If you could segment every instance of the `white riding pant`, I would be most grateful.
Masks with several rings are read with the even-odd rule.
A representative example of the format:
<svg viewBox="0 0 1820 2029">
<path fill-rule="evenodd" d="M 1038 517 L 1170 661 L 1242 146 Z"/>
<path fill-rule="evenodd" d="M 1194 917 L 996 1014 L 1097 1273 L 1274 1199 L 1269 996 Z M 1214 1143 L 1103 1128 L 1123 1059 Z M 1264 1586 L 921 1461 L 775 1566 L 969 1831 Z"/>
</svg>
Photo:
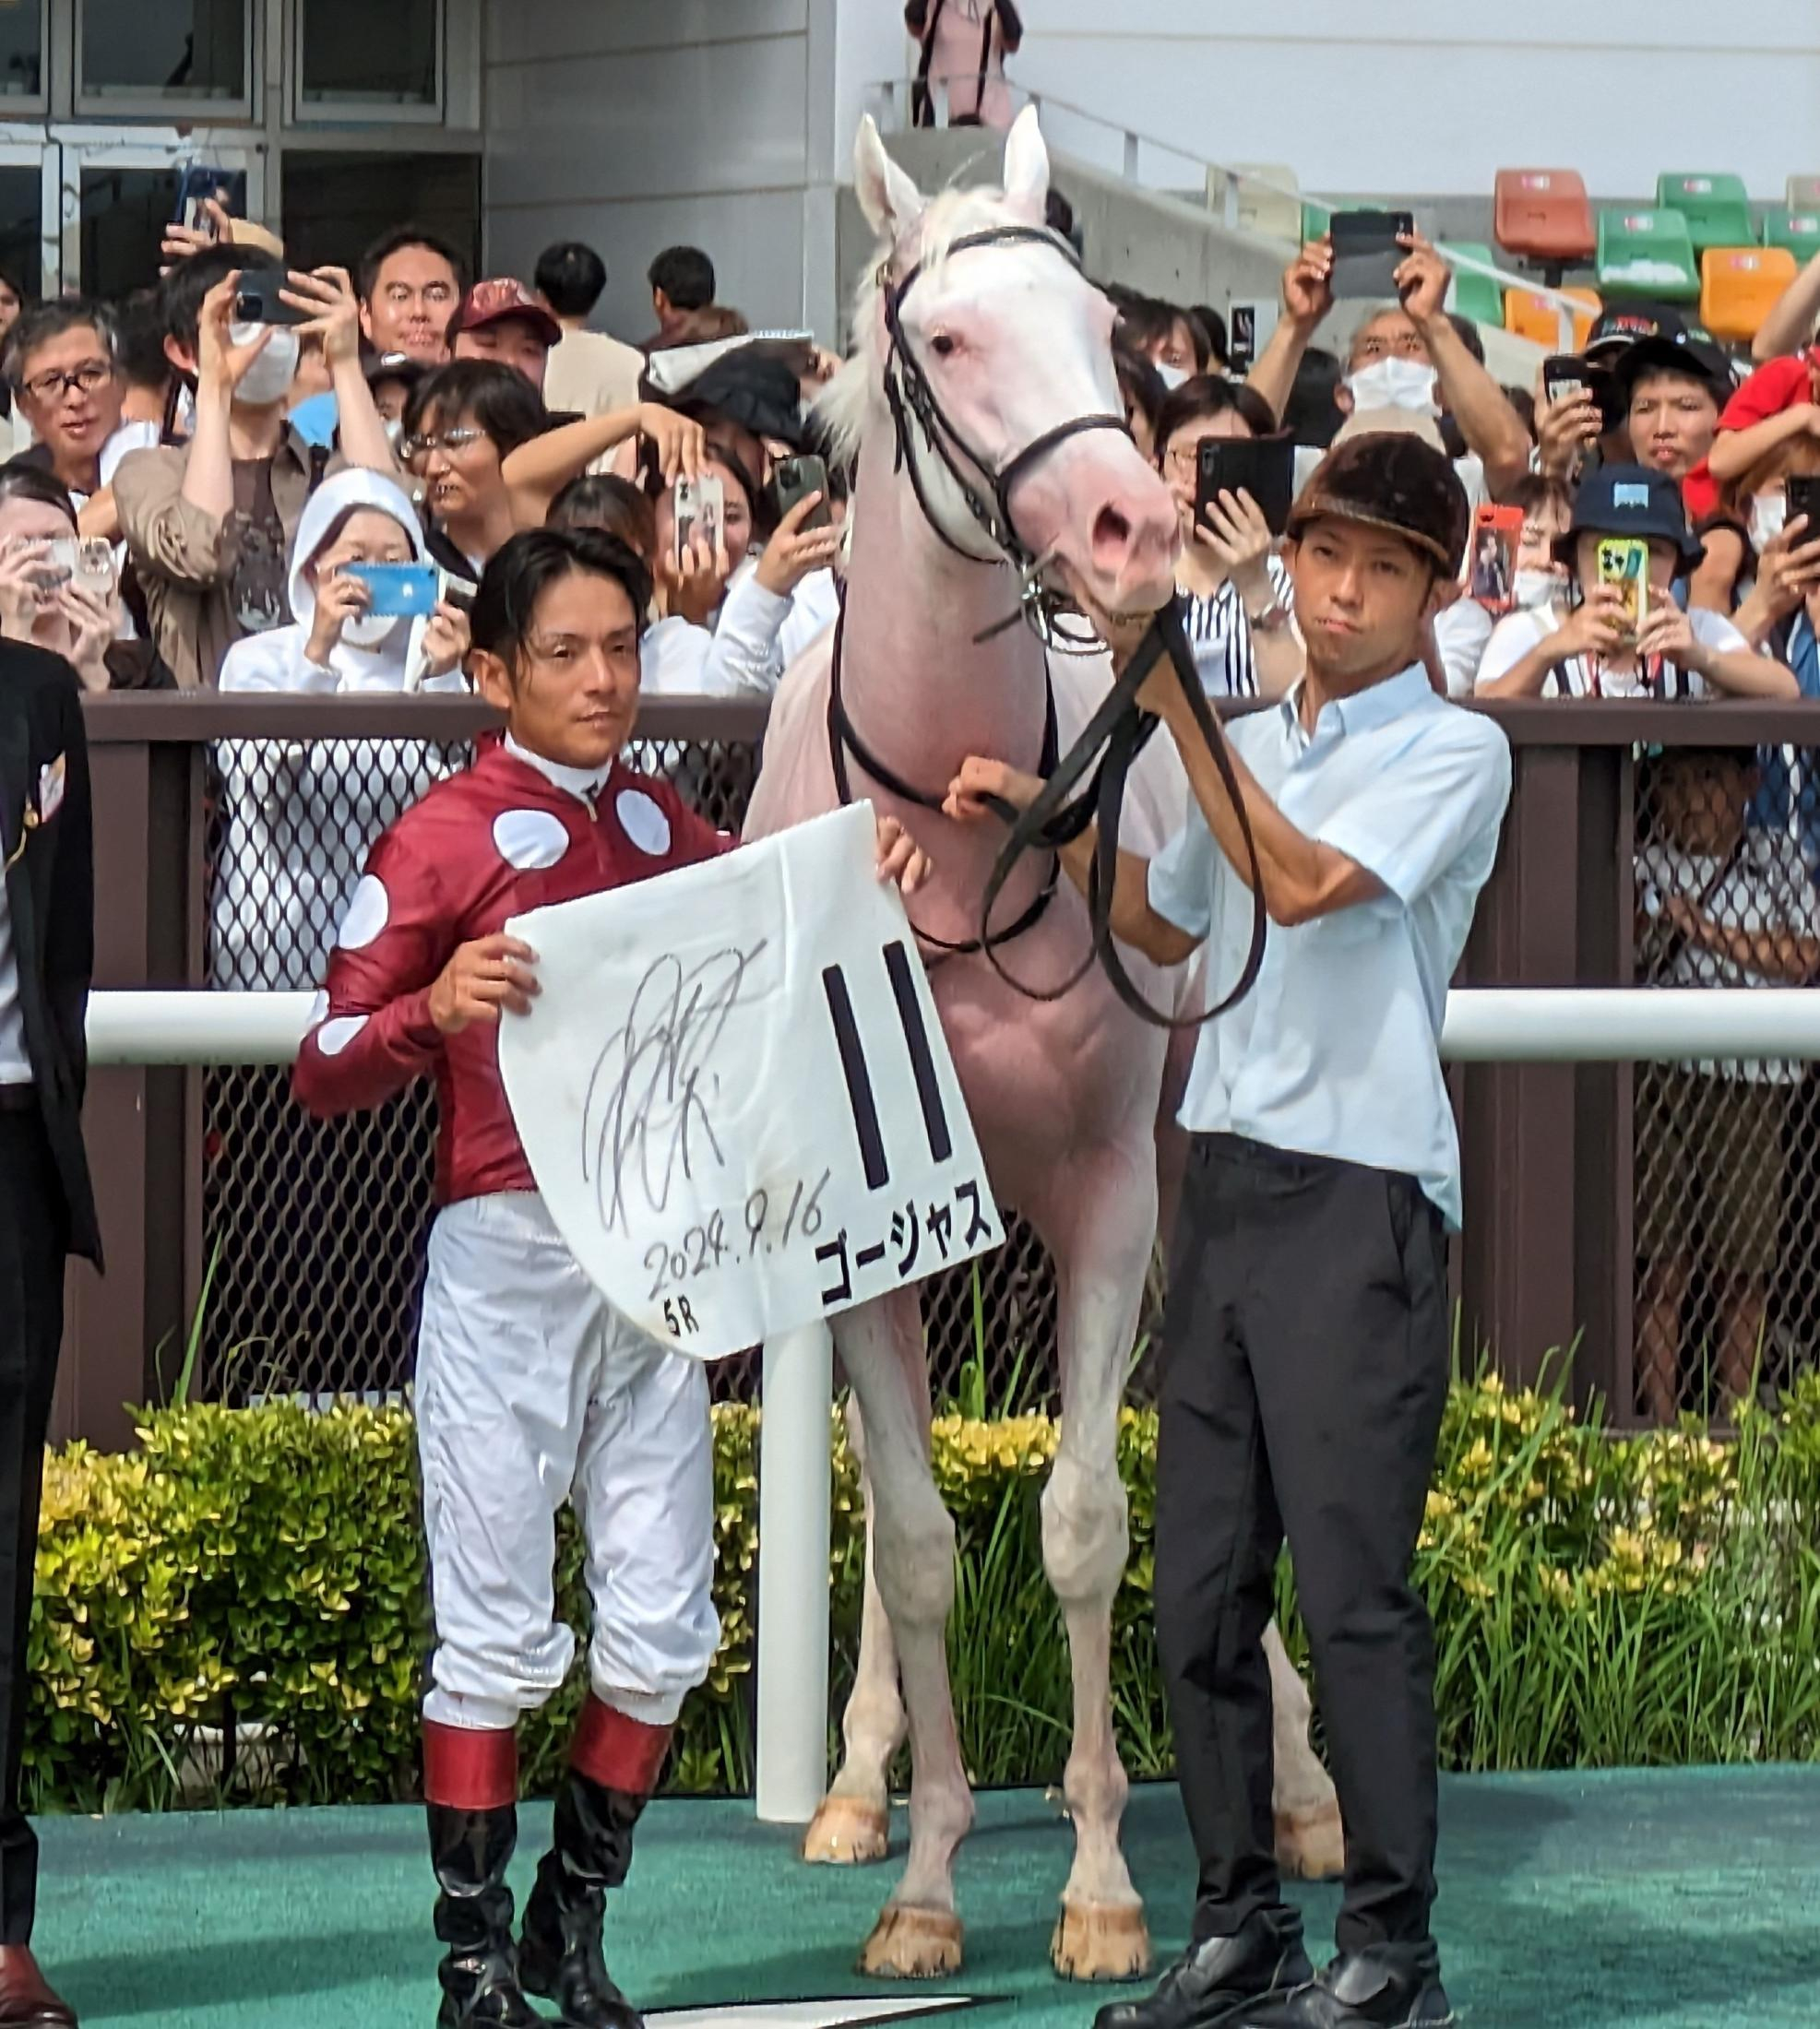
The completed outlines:
<svg viewBox="0 0 1820 2029">
<path fill-rule="evenodd" d="M 714 1557 L 711 1433 L 706 1369 L 634 1330 L 589 1281 L 533 1192 L 505 1192 L 458 1202 L 439 1213 L 430 1237 L 416 1382 L 416 1413 L 436 1638 L 425 1717 L 446 1726 L 506 1729 L 561 1686 L 574 1659 L 575 1636 L 554 1615 L 555 1515 L 572 1493 L 585 1536 L 593 1625 L 588 1657 L 591 1688 L 602 1703 L 648 1726 L 672 1724 L 687 1691 L 706 1678 L 720 1632 L 710 1593 Z"/>
</svg>

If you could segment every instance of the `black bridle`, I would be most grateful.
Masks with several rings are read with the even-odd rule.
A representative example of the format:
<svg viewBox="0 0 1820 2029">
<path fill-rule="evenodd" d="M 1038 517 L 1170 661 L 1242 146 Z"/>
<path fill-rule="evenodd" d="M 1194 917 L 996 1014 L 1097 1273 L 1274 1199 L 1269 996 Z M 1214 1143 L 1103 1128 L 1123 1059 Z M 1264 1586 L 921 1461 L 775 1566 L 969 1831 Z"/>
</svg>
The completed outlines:
<svg viewBox="0 0 1820 2029">
<path fill-rule="evenodd" d="M 958 943 L 915 932 L 940 957 L 981 954 L 1006 984 L 1033 1002 L 1063 999 L 1099 962 L 1121 1000 L 1147 1023 L 1172 1029 L 1195 1027 L 1232 1007 L 1252 989 L 1261 967 L 1267 920 L 1257 852 L 1229 753 L 1198 678 L 1178 606 L 1166 607 L 1077 742 L 1060 756 L 1053 681 L 1045 662 L 1046 717 L 1041 771 L 1045 789 L 1026 812 L 995 796 L 983 800 L 1010 829 L 982 896 L 980 935 Z M 1159 659 L 1167 655 L 1236 813 L 1247 854 L 1254 905 L 1250 947 L 1237 984 L 1201 1015 L 1179 1019 L 1153 1007 L 1129 976 L 1110 928 L 1124 801 L 1129 770 L 1160 723 L 1136 699 Z M 880 270 L 888 345 L 883 385 L 896 435 L 896 467 L 906 473 L 923 517 L 946 548 L 985 568 L 1009 563 L 1020 575 L 1020 598 L 1011 615 L 979 636 L 981 643 L 1024 619 L 1050 644 L 1077 652 L 1098 646 L 1098 638 L 1064 632 L 1059 621 L 1074 610 L 1063 592 L 1043 581 L 1047 563 L 1022 541 L 1011 510 L 1012 489 L 1035 463 L 1070 438 L 1100 428 L 1127 432 L 1123 416 L 1090 413 L 1042 433 L 999 467 L 970 445 L 946 416 L 903 327 L 901 306 L 927 264 L 917 262 L 897 281 Z M 1008 972 L 997 950 L 1038 923 L 1057 890 L 1062 848 L 1099 825 L 1088 894 L 1093 943 L 1080 965 L 1055 988 L 1031 988 Z M 946 801 L 903 780 L 863 744 L 843 703 L 844 599 L 833 642 L 827 720 L 833 774 L 842 805 L 851 801 L 848 755 L 886 791 L 938 814 Z M 995 554 L 981 556 L 950 536 L 930 501 L 917 449 L 918 433 L 929 452 L 938 458 Z M 992 908 L 1021 859 L 1033 848 L 1051 854 L 1049 874 L 1029 906 L 1002 931 L 991 928 Z M 1078 273 L 1081 264 L 1069 243 L 1043 227 L 1006 226 L 957 237 L 946 253 L 1032 243 L 1058 252 Z M 1091 769 L 1091 778 L 1072 802 L 1068 797 Z"/>
</svg>

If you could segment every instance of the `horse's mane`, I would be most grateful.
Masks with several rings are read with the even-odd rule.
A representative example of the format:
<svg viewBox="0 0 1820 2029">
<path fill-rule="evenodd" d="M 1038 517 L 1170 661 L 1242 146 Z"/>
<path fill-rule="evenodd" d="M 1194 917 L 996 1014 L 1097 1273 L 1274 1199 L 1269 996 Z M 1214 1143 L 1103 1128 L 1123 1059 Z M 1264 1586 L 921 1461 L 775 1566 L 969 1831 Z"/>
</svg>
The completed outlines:
<svg viewBox="0 0 1820 2029">
<path fill-rule="evenodd" d="M 870 338 L 878 326 L 882 291 L 879 274 L 896 251 L 890 241 L 881 242 L 867 263 L 853 299 L 851 327 L 856 350 L 815 402 L 815 411 L 828 433 L 834 457 L 845 462 L 856 457 L 863 440 L 877 368 Z M 988 188 L 947 189 L 932 199 L 917 229 L 917 243 L 924 268 L 938 269 L 955 241 L 967 233 L 1005 222 L 1005 202 L 1002 192 Z"/>
</svg>

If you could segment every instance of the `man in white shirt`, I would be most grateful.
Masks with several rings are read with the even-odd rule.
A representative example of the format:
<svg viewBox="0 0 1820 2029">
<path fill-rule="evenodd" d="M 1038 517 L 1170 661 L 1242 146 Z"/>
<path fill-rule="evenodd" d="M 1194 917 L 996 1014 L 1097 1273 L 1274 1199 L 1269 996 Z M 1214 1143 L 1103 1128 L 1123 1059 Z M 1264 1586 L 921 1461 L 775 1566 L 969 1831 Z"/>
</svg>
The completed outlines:
<svg viewBox="0 0 1820 2029">
<path fill-rule="evenodd" d="M 563 335 L 549 355 L 543 389 L 546 405 L 554 412 L 593 417 L 636 405 L 644 358 L 636 349 L 606 335 L 585 328 L 607 284 L 607 270 L 598 253 L 581 243 L 568 242 L 553 244 L 539 257 L 533 276 L 537 296 L 561 326 Z"/>
<path fill-rule="evenodd" d="M 1296 503 L 1288 528 L 1297 623 L 1307 645 L 1307 674 L 1280 704 L 1234 723 L 1227 736 L 1271 921 L 1255 991 L 1201 1035 L 1180 1118 L 1195 1137 L 1173 1261 L 1160 1394 L 1155 1601 L 1182 1786 L 1200 1866 L 1193 1945 L 1150 1997 L 1101 2009 L 1096 2029 L 1445 2029 L 1453 2022 L 1429 1928 L 1436 1826 L 1433 1628 L 1409 1577 L 1446 1395 L 1450 1353 L 1445 1234 L 1461 1217 L 1457 1140 L 1437 1050 L 1448 984 L 1493 860 L 1510 785 L 1509 747 L 1496 724 L 1436 697 L 1420 660 L 1422 633 L 1447 597 L 1468 532 L 1467 497 L 1445 457 L 1410 436 L 1368 435 L 1333 450 Z M 1205 943 L 1211 980 L 1235 977 L 1250 940 L 1250 862 L 1238 815 L 1172 670 L 1160 663 L 1139 694 L 1180 748 L 1195 796 L 1186 825 L 1153 863 L 1122 852 L 1113 883 L 1113 933 L 1160 963 L 1184 963 Z M 1314 1978 L 1295 1911 L 1282 1901 L 1273 1849 L 1271 1699 L 1262 1644 L 1283 1537 L 1288 1535 L 1348 1840 L 1338 1958 Z M 994 761 L 969 760 L 951 790 L 950 813 L 971 817 L 988 791 L 1027 805 L 1037 785 Z M 1136 651 L 1145 624 L 1095 614 L 1120 665 Z M 1085 887 L 1095 843 L 1090 834 L 1063 854 L 1070 876 Z"/>
</svg>

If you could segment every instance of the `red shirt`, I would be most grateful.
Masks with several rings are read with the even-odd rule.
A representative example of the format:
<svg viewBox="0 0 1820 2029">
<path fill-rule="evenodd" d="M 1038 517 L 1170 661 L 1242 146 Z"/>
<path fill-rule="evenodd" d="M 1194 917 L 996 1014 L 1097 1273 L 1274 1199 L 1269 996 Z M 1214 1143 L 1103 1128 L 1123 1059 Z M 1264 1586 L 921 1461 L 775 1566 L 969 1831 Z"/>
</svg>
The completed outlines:
<svg viewBox="0 0 1820 2029">
<path fill-rule="evenodd" d="M 670 784 L 639 777 L 617 763 L 597 790 L 588 797 L 560 786 L 499 743 L 484 748 L 470 769 L 434 788 L 377 840 L 339 931 L 325 986 L 293 1071 L 293 1091 L 309 1111 L 322 1117 L 375 1106 L 425 1072 L 435 1077 L 439 1108 L 435 1193 L 437 1202 L 537 1188 L 510 1114 L 498 1066 L 496 1026 L 478 1023 L 445 1038 L 429 1016 L 429 991 L 458 946 L 501 931 L 509 917 L 608 890 L 713 857 L 734 843 L 687 809 Z"/>
<path fill-rule="evenodd" d="M 1752 373 L 1724 406 L 1718 427 L 1722 432 L 1735 432 L 1750 428 L 1814 397 L 1810 363 L 1820 356 L 1812 351 L 1774 359 Z M 1691 470 L 1683 482 L 1683 499 L 1695 524 L 1717 511 L 1719 492 L 1704 459 Z"/>
</svg>

